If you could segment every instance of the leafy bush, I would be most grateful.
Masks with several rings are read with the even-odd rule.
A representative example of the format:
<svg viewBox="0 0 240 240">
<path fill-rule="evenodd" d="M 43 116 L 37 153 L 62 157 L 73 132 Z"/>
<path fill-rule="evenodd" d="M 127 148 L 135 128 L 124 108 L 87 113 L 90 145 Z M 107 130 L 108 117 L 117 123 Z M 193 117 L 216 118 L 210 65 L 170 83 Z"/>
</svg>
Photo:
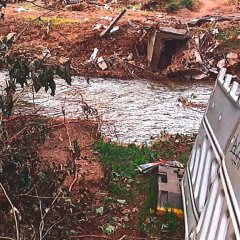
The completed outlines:
<svg viewBox="0 0 240 240">
<path fill-rule="evenodd" d="M 172 2 L 168 3 L 167 7 L 167 11 L 170 12 L 175 12 L 179 11 L 181 7 L 179 3 L 175 2 Z"/>
<path fill-rule="evenodd" d="M 190 10 L 193 10 L 195 5 L 195 0 L 168 0 L 167 3 L 166 10 L 169 12 L 176 12 L 180 10 L 182 8 L 186 8 Z"/>
</svg>

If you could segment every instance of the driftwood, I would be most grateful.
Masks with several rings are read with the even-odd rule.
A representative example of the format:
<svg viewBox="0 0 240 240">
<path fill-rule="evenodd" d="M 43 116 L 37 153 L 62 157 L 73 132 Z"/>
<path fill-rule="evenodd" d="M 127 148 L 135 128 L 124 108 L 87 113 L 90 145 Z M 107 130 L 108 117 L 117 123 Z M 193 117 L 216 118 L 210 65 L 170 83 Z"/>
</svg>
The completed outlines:
<svg viewBox="0 0 240 240">
<path fill-rule="evenodd" d="M 188 23 L 188 26 L 191 27 L 197 27 L 195 26 L 199 27 L 203 24 L 207 22 L 216 22 L 233 21 L 240 21 L 240 17 L 232 16 L 213 16 L 210 15 L 206 16 L 199 18 L 193 20 Z"/>
<path fill-rule="evenodd" d="M 103 37 L 111 31 L 111 30 L 115 25 L 121 18 L 125 13 L 126 11 L 126 9 L 125 9 L 121 12 L 120 13 L 110 24 L 109 27 L 100 34 L 100 37 Z"/>
</svg>

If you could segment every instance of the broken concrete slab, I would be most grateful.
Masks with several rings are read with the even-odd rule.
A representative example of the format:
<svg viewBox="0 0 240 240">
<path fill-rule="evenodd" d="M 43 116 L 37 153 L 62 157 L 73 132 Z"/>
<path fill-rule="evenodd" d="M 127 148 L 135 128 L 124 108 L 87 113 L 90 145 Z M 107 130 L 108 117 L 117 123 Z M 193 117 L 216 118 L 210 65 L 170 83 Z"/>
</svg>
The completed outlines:
<svg viewBox="0 0 240 240">
<path fill-rule="evenodd" d="M 162 38 L 170 39 L 168 38 L 175 39 L 184 40 L 188 37 L 187 35 L 188 31 L 185 29 L 178 29 L 170 27 L 163 27 L 165 28 L 160 28 L 159 31 L 161 34 L 161 38 L 164 39 Z"/>
</svg>

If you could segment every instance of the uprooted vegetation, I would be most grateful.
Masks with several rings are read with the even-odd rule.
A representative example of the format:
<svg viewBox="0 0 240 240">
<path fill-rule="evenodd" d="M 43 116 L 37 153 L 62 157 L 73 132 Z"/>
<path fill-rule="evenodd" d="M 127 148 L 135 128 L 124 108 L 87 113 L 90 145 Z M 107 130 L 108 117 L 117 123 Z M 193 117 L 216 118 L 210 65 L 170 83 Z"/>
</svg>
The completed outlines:
<svg viewBox="0 0 240 240">
<path fill-rule="evenodd" d="M 65 239 L 71 235 L 76 235 L 79 228 L 85 234 L 86 223 L 93 220 L 89 215 L 92 210 L 91 204 L 94 198 L 94 190 L 89 188 L 88 181 L 89 173 L 81 173 L 82 178 L 76 180 L 79 187 L 72 191 L 77 170 L 80 171 L 82 162 L 76 163 L 76 159 L 79 158 L 79 154 L 74 147 L 74 141 L 79 139 L 69 139 L 63 135 L 67 133 L 74 137 L 73 128 L 76 133 L 77 126 L 70 123 L 66 126 L 60 122 L 53 122 L 49 119 L 36 116 L 29 116 L 27 117 L 14 117 L 10 119 L 4 119 L 1 129 L 1 156 L 0 160 L 1 172 L 1 188 L 0 192 L 1 206 L 1 229 L 0 227 L 1 237 L 8 237 L 14 239 Z M 53 158 L 52 153 L 53 150 L 41 149 L 46 140 L 48 143 L 47 147 L 58 150 L 58 155 Z M 91 142 L 91 135 L 87 135 L 88 139 L 85 143 Z M 61 142 L 65 142 L 64 149 L 61 148 Z M 103 185 L 95 183 L 96 189 Z M 92 178 L 90 185 L 94 186 L 94 181 Z M 64 140 L 60 141 L 57 137 L 61 138 L 61 134 Z M 86 147 L 81 153 L 86 154 Z M 66 154 L 61 158 L 61 151 Z M 84 124 L 85 128 L 92 126 Z M 84 136 L 87 133 L 81 132 Z M 62 159 L 63 162 L 57 161 Z M 58 146 L 55 145 L 59 141 Z M 82 181 L 80 185 L 78 181 Z M 84 222 L 83 226 L 80 222 Z"/>
</svg>

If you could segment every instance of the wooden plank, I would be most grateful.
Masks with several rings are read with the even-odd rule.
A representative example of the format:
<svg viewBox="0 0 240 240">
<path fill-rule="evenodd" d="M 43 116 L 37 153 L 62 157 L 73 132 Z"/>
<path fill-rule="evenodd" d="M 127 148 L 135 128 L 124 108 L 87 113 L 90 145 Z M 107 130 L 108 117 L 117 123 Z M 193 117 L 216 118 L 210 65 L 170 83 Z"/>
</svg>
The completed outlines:
<svg viewBox="0 0 240 240">
<path fill-rule="evenodd" d="M 164 28 L 160 28 L 160 32 L 170 34 L 179 36 L 184 37 L 186 37 L 187 33 L 187 30 L 183 29 L 177 29 L 170 27 L 166 27 Z"/>
<path fill-rule="evenodd" d="M 126 10 L 125 8 L 122 12 L 120 12 L 118 16 L 110 23 L 109 27 L 100 34 L 100 37 L 103 37 L 111 31 L 111 30 L 115 25 L 121 18 L 124 14 L 125 14 Z"/>
</svg>

